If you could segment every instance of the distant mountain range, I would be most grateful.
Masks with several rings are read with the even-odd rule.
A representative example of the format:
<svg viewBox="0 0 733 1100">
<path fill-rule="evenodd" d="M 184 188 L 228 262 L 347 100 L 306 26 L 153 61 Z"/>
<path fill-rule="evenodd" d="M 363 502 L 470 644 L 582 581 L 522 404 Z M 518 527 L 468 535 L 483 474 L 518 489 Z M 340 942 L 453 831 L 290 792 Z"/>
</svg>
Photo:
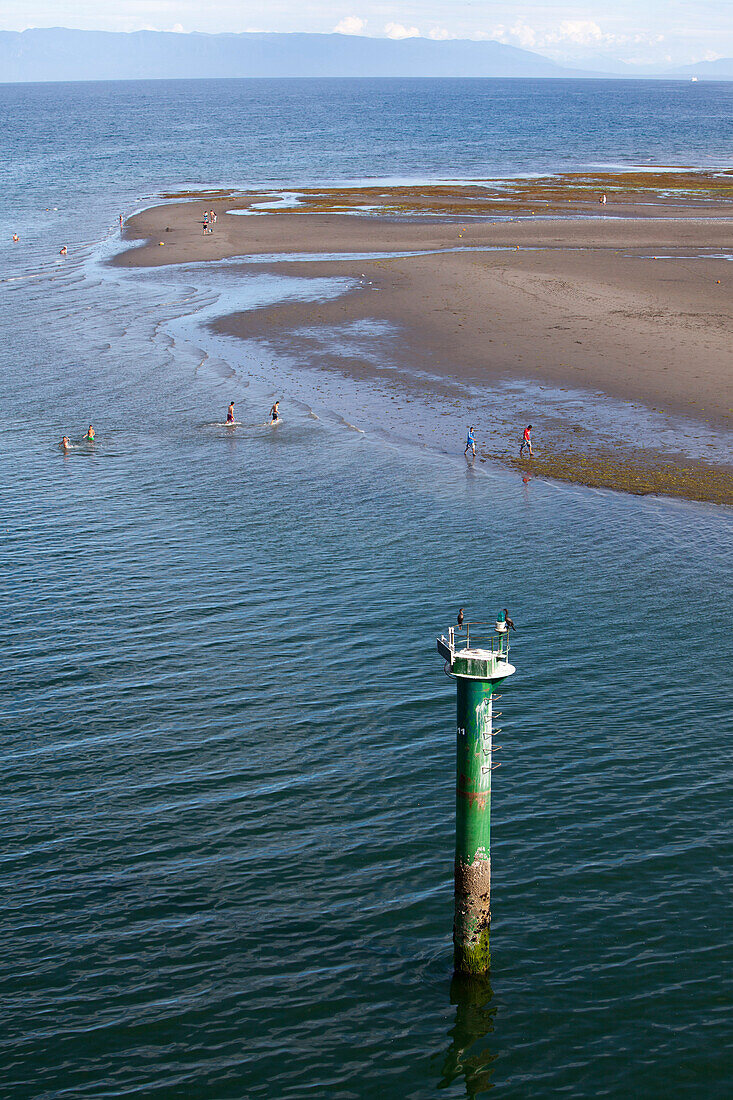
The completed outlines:
<svg viewBox="0 0 733 1100">
<path fill-rule="evenodd" d="M 676 71 L 676 75 L 683 77 L 697 76 L 701 79 L 718 80 L 733 80 L 733 58 L 724 58 L 713 61 L 708 61 L 682 67 Z"/>
<path fill-rule="evenodd" d="M 406 39 L 396 40 L 334 34 L 188 34 L 147 31 L 129 33 L 99 32 L 54 28 L 0 33 L 0 82 L 249 77 L 516 77 L 567 78 L 609 77 L 609 72 L 565 68 L 540 55 L 493 41 Z M 673 74 L 623 73 L 635 77 L 646 75 L 733 79 L 733 60 L 702 63 Z"/>
</svg>

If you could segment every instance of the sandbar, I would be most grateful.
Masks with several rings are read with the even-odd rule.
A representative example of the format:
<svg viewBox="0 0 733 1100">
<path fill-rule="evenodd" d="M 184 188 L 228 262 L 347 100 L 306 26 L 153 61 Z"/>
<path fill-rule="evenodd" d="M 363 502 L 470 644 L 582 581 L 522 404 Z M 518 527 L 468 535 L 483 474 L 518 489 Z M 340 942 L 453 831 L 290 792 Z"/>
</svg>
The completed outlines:
<svg viewBox="0 0 733 1100">
<path fill-rule="evenodd" d="M 416 379 L 461 383 L 487 389 L 486 417 L 491 418 L 491 388 L 521 379 L 587 398 L 597 423 L 607 399 L 649 413 L 648 429 L 624 434 L 617 417 L 602 440 L 585 430 L 574 400 L 565 422 L 557 410 L 543 432 L 543 408 L 518 405 L 516 429 L 507 425 L 506 412 L 482 455 L 517 467 L 515 445 L 522 419 L 531 417 L 537 442 L 534 474 L 643 493 L 660 493 L 733 504 L 730 452 L 724 444 L 733 409 L 733 200 L 727 175 L 716 192 L 664 194 L 659 187 L 639 197 L 618 191 L 600 211 L 596 200 L 553 185 L 553 203 L 565 209 L 537 214 L 526 206 L 539 206 L 538 193 L 511 198 L 465 194 L 465 189 L 391 189 L 382 206 L 351 189 L 299 196 L 296 209 L 267 209 L 279 196 L 264 192 L 250 195 L 208 194 L 170 200 L 128 220 L 124 237 L 144 243 L 113 260 L 123 266 L 154 266 L 243 257 L 242 276 L 252 269 L 248 257 L 285 278 L 338 276 L 347 281 L 345 294 L 320 301 L 286 301 L 267 308 L 233 313 L 214 322 L 216 330 L 292 353 L 310 367 L 350 374 L 362 381 L 385 373 L 376 357 L 329 350 L 329 335 L 372 320 L 386 324 L 400 355 L 400 385 L 409 388 Z M 661 415 L 699 424 L 717 433 L 708 453 L 693 453 L 680 434 L 680 446 L 660 446 L 655 425 Z M 202 233 L 202 209 L 216 209 L 218 217 L 213 233 Z M 501 432 L 511 434 L 502 447 Z"/>
</svg>

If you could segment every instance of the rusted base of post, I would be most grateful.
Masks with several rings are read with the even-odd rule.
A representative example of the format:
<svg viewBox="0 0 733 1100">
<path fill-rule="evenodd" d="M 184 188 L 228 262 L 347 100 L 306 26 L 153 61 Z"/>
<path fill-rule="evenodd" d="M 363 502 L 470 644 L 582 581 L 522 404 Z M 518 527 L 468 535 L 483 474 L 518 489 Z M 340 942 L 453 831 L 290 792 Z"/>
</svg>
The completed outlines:
<svg viewBox="0 0 733 1100">
<path fill-rule="evenodd" d="M 488 972 L 490 968 L 490 859 L 477 854 L 472 864 L 467 864 L 457 859 L 455 863 L 455 915 L 453 939 L 454 943 L 454 969 L 460 973 L 478 974 Z"/>
</svg>

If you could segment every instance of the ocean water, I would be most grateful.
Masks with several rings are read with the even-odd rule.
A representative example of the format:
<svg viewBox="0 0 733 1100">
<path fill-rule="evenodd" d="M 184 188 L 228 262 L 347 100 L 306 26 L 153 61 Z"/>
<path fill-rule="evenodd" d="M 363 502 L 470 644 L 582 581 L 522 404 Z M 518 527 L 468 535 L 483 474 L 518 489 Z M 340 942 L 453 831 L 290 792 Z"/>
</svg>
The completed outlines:
<svg viewBox="0 0 733 1100">
<path fill-rule="evenodd" d="M 724 163 L 730 152 L 731 85 L 499 82 L 184 83 L 2 87 L 0 293 L 5 336 L 0 353 L 3 674 L 0 683 L 3 837 L 0 846 L 0 1093 L 9 1097 L 400 1098 L 508 1096 L 725 1097 L 730 1092 L 731 880 L 730 570 L 733 524 L 727 510 L 524 480 L 446 450 L 355 424 L 365 393 L 326 376 L 305 395 L 292 366 L 267 348 L 214 340 L 200 325 L 214 310 L 314 290 L 256 269 L 220 294 L 209 271 L 119 272 L 107 268 L 117 218 L 169 187 L 291 185 L 321 179 L 462 177 L 605 163 Z M 504 686 L 493 797 L 492 972 L 488 982 L 451 977 L 455 693 L 434 647 L 461 604 L 478 620 L 511 608 L 516 675 Z M 55 444 L 66 431 L 77 443 L 92 420 L 98 441 L 62 456 Z M 273 397 L 281 398 L 285 421 L 275 431 L 262 425 Z M 219 424 L 232 397 L 243 426 L 231 432 Z"/>
</svg>

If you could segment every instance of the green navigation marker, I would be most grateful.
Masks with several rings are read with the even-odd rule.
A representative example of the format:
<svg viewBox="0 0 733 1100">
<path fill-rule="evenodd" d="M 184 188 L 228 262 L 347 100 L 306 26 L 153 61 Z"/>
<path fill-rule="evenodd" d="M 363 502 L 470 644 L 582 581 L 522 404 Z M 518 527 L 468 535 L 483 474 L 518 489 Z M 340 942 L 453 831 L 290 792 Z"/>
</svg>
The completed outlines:
<svg viewBox="0 0 733 1100">
<path fill-rule="evenodd" d="M 464 622 L 461 627 L 450 627 L 447 639 L 443 634 L 437 641 L 438 651 L 446 663 L 446 672 L 457 680 L 457 744 L 454 957 L 454 970 L 464 973 L 486 973 L 490 966 L 490 812 L 493 728 L 493 697 L 500 684 L 516 670 L 508 661 L 509 652 L 507 626 L 502 617 L 495 625 Z"/>
</svg>

